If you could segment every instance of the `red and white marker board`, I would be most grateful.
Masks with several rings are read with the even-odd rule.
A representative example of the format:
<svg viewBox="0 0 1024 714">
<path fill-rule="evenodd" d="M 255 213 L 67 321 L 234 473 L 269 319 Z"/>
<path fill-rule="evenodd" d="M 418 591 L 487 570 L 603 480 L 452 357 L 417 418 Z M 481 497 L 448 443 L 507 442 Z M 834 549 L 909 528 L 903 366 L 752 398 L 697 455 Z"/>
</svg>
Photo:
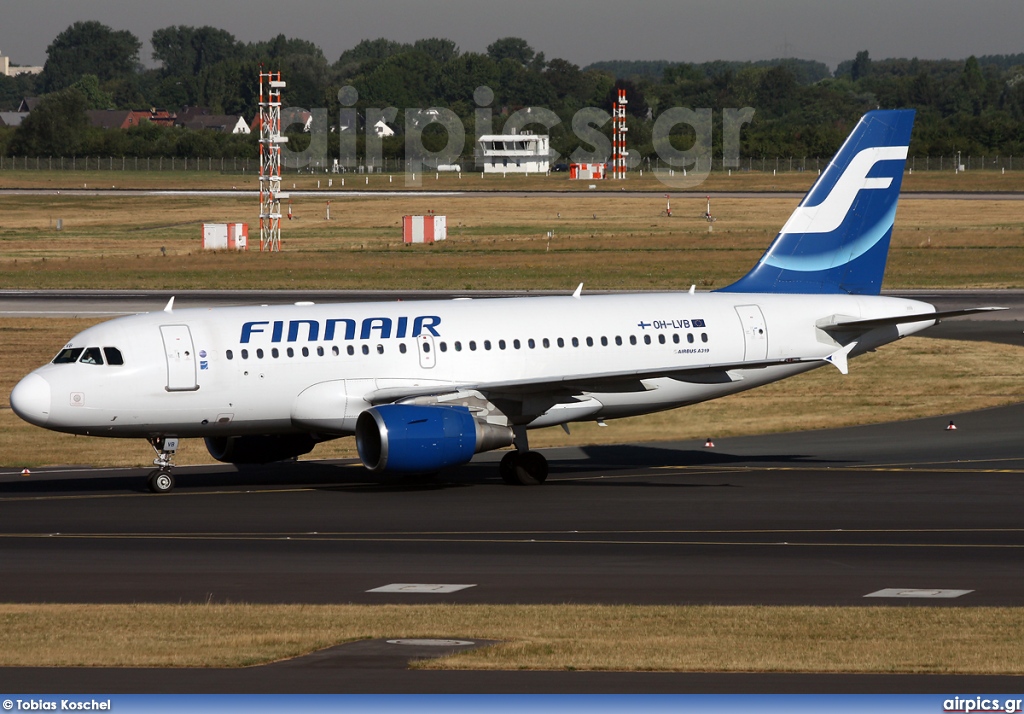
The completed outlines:
<svg viewBox="0 0 1024 714">
<path fill-rule="evenodd" d="M 403 216 L 403 226 L 404 240 L 405 244 L 418 243 L 431 243 L 446 239 L 446 215 L 411 216 Z"/>
<path fill-rule="evenodd" d="M 229 223 L 225 224 L 203 224 L 203 248 L 207 250 L 247 250 L 248 236 L 248 225 L 244 223 Z"/>
</svg>

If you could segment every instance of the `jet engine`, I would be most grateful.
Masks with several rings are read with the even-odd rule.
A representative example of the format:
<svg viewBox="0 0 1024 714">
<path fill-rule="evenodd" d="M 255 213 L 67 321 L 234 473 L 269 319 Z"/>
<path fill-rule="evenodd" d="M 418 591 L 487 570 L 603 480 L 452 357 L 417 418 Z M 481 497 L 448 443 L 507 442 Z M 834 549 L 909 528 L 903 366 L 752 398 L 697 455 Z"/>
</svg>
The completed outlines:
<svg viewBox="0 0 1024 714">
<path fill-rule="evenodd" d="M 513 433 L 510 427 L 491 424 L 475 419 L 467 408 L 461 406 L 392 404 L 370 408 L 358 416 L 355 433 L 358 453 L 364 465 L 373 472 L 431 472 L 445 467 L 467 463 L 475 453 L 507 446 L 513 442 Z"/>
</svg>

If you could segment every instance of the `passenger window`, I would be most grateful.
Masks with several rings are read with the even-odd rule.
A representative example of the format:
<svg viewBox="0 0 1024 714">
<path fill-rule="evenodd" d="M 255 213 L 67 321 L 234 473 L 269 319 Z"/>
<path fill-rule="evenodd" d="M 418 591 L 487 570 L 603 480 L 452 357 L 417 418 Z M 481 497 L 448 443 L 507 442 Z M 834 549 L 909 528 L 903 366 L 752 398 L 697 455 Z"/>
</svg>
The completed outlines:
<svg viewBox="0 0 1024 714">
<path fill-rule="evenodd" d="M 441 353 L 442 352 L 447 352 L 447 343 L 443 341 L 439 345 Z"/>
<path fill-rule="evenodd" d="M 490 349 L 491 351 L 491 343 L 489 340 L 485 340 L 484 343 L 484 349 L 489 351 Z"/>
<path fill-rule="evenodd" d="M 76 362 L 84 350 L 84 348 L 68 348 L 63 350 L 54 358 L 53 363 L 56 364 L 72 363 Z"/>
<path fill-rule="evenodd" d="M 594 342 L 593 338 L 588 336 L 586 339 L 586 343 L 588 347 L 592 347 L 594 346 Z"/>
<path fill-rule="evenodd" d="M 400 353 L 404 354 L 408 351 L 405 343 L 399 343 L 399 349 Z M 425 353 L 430 351 L 429 343 L 424 343 L 423 349 Z"/>
<path fill-rule="evenodd" d="M 241 356 L 243 360 L 247 360 L 249 356 L 248 351 L 247 349 L 242 349 L 241 352 Z"/>
<path fill-rule="evenodd" d="M 533 338 L 529 338 L 531 339 L 528 339 L 528 347 L 531 349 L 535 349 L 536 345 L 535 341 Z"/>
<path fill-rule="evenodd" d="M 460 341 L 455 341 L 454 346 L 456 352 L 460 352 L 462 350 L 462 346 Z"/>
<path fill-rule="evenodd" d="M 694 343 L 694 337 L 692 333 L 688 333 L 687 336 L 687 341 L 690 345 Z"/>
<path fill-rule="evenodd" d="M 621 336 L 616 336 L 615 338 L 615 342 L 617 346 L 621 346 L 623 344 Z"/>
<path fill-rule="evenodd" d="M 318 356 L 324 356 L 324 349 L 321 345 L 317 347 L 317 352 Z"/>
<path fill-rule="evenodd" d="M 564 348 L 565 344 L 564 339 L 560 337 L 558 338 L 557 339 L 557 343 L 558 347 L 563 348 Z"/>
<path fill-rule="evenodd" d="M 673 336 L 673 343 L 677 344 L 680 343 L 680 338 L 678 334 L 679 333 L 674 333 Z"/>
<path fill-rule="evenodd" d="M 521 343 L 519 339 L 514 339 L 513 341 L 513 345 L 514 349 L 519 350 L 521 347 Z"/>
<path fill-rule="evenodd" d="M 302 350 L 302 355 L 303 357 L 307 357 L 309 356 L 309 352 L 308 347 L 303 347 Z"/>
<path fill-rule="evenodd" d="M 608 340 L 606 336 L 602 336 L 601 339 L 601 345 L 604 346 L 608 346 Z"/>
<path fill-rule="evenodd" d="M 384 348 L 383 344 L 378 344 L 376 349 L 378 354 L 383 354 L 384 352 Z"/>
<path fill-rule="evenodd" d="M 361 350 L 363 355 L 368 355 L 369 353 L 369 349 L 368 345 L 363 344 Z"/>
<path fill-rule="evenodd" d="M 666 342 L 666 338 L 664 334 L 659 334 L 658 337 L 659 344 L 665 344 Z"/>
<path fill-rule="evenodd" d="M 232 350 L 227 350 L 226 353 L 226 357 L 229 361 L 233 359 L 233 354 Z"/>
<path fill-rule="evenodd" d="M 257 358 L 262 359 L 264 356 L 264 352 L 262 348 L 258 349 L 257 348 L 256 354 Z"/>
<path fill-rule="evenodd" d="M 271 356 L 276 359 L 279 358 L 280 354 L 278 348 L 272 348 L 271 352 Z"/>
<path fill-rule="evenodd" d="M 352 357 L 355 353 L 354 347 L 352 345 L 348 345 L 350 346 L 347 346 L 347 354 Z"/>
<path fill-rule="evenodd" d="M 121 353 L 119 349 L 112 347 L 104 347 L 103 350 L 106 361 L 108 365 L 120 366 L 124 364 L 124 361 Z"/>
<path fill-rule="evenodd" d="M 338 356 L 340 355 L 340 351 L 338 346 L 336 345 L 332 347 L 332 352 L 334 356 Z"/>
<path fill-rule="evenodd" d="M 637 344 L 637 340 L 635 335 L 630 335 L 629 340 L 629 341 L 631 345 L 635 345 Z"/>
<path fill-rule="evenodd" d="M 707 333 L 701 333 L 701 339 L 703 343 L 707 343 L 708 341 L 708 337 Z"/>
<path fill-rule="evenodd" d="M 469 343 L 469 347 L 471 351 L 475 351 L 477 348 L 476 342 L 472 340 Z"/>
<path fill-rule="evenodd" d="M 506 344 L 505 340 L 501 339 L 503 340 L 499 340 L 498 344 L 500 350 L 505 350 L 506 348 Z"/>
<path fill-rule="evenodd" d="M 651 336 L 646 334 L 644 336 L 644 343 L 648 345 L 650 345 L 652 341 Z"/>
<path fill-rule="evenodd" d="M 288 357 L 291 358 L 295 356 L 294 349 L 290 347 L 288 347 L 286 352 Z"/>
<path fill-rule="evenodd" d="M 85 349 L 79 361 L 84 364 L 99 365 L 103 365 L 103 359 L 101 353 L 100 348 L 96 347 L 90 347 Z"/>
<path fill-rule="evenodd" d="M 543 338 L 542 343 L 544 348 L 550 348 L 550 342 L 548 338 Z"/>
</svg>

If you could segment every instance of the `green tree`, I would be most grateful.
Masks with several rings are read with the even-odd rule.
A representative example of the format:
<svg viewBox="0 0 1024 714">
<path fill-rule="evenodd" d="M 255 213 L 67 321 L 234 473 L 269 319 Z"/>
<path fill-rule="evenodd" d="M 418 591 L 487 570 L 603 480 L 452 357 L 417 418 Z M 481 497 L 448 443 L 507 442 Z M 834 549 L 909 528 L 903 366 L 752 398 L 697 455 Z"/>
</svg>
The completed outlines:
<svg viewBox="0 0 1024 714">
<path fill-rule="evenodd" d="M 510 59 L 524 67 L 530 65 L 535 58 L 536 54 L 532 47 L 524 39 L 515 37 L 505 37 L 497 40 L 487 47 L 487 54 L 493 60 L 500 63 L 503 59 Z"/>
<path fill-rule="evenodd" d="M 428 38 L 415 41 L 412 48 L 414 51 L 423 52 L 439 63 L 445 63 L 451 61 L 459 56 L 459 49 L 455 42 L 449 39 L 435 38 Z"/>
<path fill-rule="evenodd" d="M 851 68 L 851 78 L 855 82 L 867 76 L 871 73 L 872 65 L 868 51 L 864 50 L 857 53 Z"/>
<path fill-rule="evenodd" d="M 95 75 L 101 83 L 129 75 L 136 71 L 139 59 L 138 55 L 141 44 L 137 37 L 127 30 L 116 31 L 96 21 L 78 21 L 59 34 L 47 48 L 47 60 L 44 66 L 44 82 L 46 91 L 51 92 L 66 88 L 83 76 L 89 74 Z"/>
<path fill-rule="evenodd" d="M 72 84 L 70 88 L 78 90 L 86 97 L 87 109 L 110 109 L 114 108 L 114 103 L 112 95 L 101 90 L 98 78 L 94 75 L 83 75 L 79 80 Z"/>
<path fill-rule="evenodd" d="M 232 34 L 226 31 L 208 26 L 196 28 L 188 26 L 172 26 L 153 31 L 151 42 L 153 49 L 152 57 L 163 64 L 164 71 L 171 75 L 196 75 L 206 68 L 226 60 L 236 58 L 240 50 L 240 45 Z"/>
<path fill-rule="evenodd" d="M 74 156 L 85 142 L 89 131 L 89 123 L 86 114 L 88 100 L 82 92 L 74 88 L 68 88 L 45 96 L 40 103 L 23 121 L 16 132 L 11 152 L 29 156 Z"/>
</svg>

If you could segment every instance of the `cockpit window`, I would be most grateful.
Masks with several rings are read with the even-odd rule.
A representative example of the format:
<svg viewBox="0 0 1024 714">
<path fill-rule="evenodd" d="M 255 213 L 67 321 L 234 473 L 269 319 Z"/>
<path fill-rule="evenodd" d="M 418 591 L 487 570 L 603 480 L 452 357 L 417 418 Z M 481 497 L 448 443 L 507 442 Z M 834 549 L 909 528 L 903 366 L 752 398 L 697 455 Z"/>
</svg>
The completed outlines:
<svg viewBox="0 0 1024 714">
<path fill-rule="evenodd" d="M 119 366 L 124 364 L 123 356 L 119 349 L 114 347 L 104 347 L 103 350 L 108 365 L 112 365 Z"/>
<path fill-rule="evenodd" d="M 76 362 L 81 355 L 85 348 L 66 348 L 59 353 L 53 360 L 53 364 L 59 364 L 72 363 Z"/>
<path fill-rule="evenodd" d="M 100 348 L 96 347 L 90 347 L 85 349 L 79 361 L 84 364 L 103 365 L 103 360 Z"/>
</svg>

